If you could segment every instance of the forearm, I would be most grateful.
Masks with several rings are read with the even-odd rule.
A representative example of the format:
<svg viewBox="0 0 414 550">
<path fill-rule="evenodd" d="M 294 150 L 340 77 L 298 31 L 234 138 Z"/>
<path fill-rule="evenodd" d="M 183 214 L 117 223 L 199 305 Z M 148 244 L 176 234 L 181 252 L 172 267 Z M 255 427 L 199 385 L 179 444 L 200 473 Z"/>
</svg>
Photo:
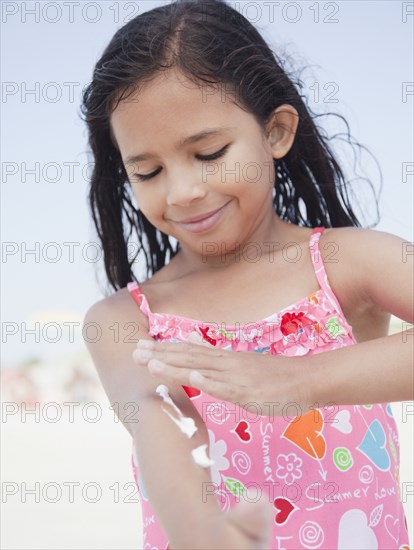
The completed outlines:
<svg viewBox="0 0 414 550">
<path fill-rule="evenodd" d="M 203 534 L 203 518 L 221 511 L 216 498 L 212 493 L 214 489 L 209 475 L 210 470 L 195 463 L 191 453 L 192 449 L 209 442 L 208 436 L 204 423 L 190 402 L 185 409 L 183 403 L 176 403 L 185 416 L 190 416 L 195 420 L 198 430 L 189 439 L 160 407 L 166 408 L 171 414 L 176 415 L 172 407 L 162 401 L 160 397 L 155 395 L 142 401 L 139 408 L 139 421 L 134 428 L 134 441 L 139 469 L 151 504 L 170 542 L 170 548 L 197 548 L 194 542 L 194 532 L 202 543 L 208 542 Z M 209 446 L 206 452 L 209 456 Z"/>
<path fill-rule="evenodd" d="M 307 357 L 312 375 L 311 387 L 312 399 L 322 407 L 329 402 L 339 405 L 369 404 L 410 400 L 414 400 L 414 367 L 413 362 L 414 352 L 413 345 L 414 337 L 412 328 L 403 332 L 368 341 Z"/>
</svg>

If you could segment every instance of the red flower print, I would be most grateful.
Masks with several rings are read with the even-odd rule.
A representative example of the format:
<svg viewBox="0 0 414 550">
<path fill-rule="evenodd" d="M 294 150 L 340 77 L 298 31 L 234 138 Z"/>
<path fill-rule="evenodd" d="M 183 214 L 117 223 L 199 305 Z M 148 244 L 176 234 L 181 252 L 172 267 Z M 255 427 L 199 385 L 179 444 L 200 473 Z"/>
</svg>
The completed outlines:
<svg viewBox="0 0 414 550">
<path fill-rule="evenodd" d="M 217 342 L 216 340 L 211 337 L 207 334 L 211 327 L 209 326 L 208 326 L 205 328 L 198 326 L 198 328 L 202 334 L 204 340 L 210 343 L 211 345 L 216 346 Z"/>
<path fill-rule="evenodd" d="M 286 336 L 293 333 L 297 333 L 299 329 L 305 326 L 309 325 L 313 325 L 315 323 L 311 319 L 307 318 L 303 312 L 297 313 L 285 313 L 282 317 L 280 329 L 283 335 Z"/>
</svg>

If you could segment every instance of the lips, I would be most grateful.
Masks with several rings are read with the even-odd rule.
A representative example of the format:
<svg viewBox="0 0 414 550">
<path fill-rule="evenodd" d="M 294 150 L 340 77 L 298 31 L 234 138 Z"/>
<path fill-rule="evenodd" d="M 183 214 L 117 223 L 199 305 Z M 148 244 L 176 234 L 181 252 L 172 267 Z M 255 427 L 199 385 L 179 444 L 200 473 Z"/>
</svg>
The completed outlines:
<svg viewBox="0 0 414 550">
<path fill-rule="evenodd" d="M 224 213 L 231 201 L 230 201 L 224 205 L 224 206 L 213 212 L 213 214 L 200 216 L 202 219 L 198 221 L 194 221 L 187 223 L 182 222 L 178 222 L 178 225 L 182 228 L 193 233 L 204 233 L 210 230 L 218 223 L 220 219 L 224 217 Z"/>
<path fill-rule="evenodd" d="M 215 210 L 208 212 L 197 217 L 187 219 L 176 222 L 186 224 L 201 221 L 211 216 L 216 213 L 220 210 L 227 205 L 224 205 L 219 208 Z"/>
</svg>

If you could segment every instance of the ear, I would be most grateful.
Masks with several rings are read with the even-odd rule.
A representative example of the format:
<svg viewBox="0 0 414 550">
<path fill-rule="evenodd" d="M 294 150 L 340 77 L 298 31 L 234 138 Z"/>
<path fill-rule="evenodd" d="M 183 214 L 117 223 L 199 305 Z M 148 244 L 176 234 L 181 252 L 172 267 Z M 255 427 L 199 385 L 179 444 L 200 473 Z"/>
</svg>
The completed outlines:
<svg viewBox="0 0 414 550">
<path fill-rule="evenodd" d="M 288 104 L 284 104 L 275 109 L 269 118 L 269 122 L 266 124 L 267 136 L 269 145 L 272 151 L 272 156 L 277 159 L 282 158 L 288 153 L 293 143 L 299 121 L 299 115 L 295 108 Z"/>
</svg>

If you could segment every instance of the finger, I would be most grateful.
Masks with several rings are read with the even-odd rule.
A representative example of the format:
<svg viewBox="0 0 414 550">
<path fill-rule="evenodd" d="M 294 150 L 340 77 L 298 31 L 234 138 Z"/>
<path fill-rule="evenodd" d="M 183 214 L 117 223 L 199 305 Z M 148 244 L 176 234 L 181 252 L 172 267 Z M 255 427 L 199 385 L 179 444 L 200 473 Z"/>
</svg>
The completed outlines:
<svg viewBox="0 0 414 550">
<path fill-rule="evenodd" d="M 206 393 L 217 398 L 225 401 L 234 402 L 234 387 L 231 387 L 228 383 L 224 382 L 204 376 L 202 376 L 200 372 L 192 370 L 189 374 L 189 385 L 196 388 L 201 390 Z"/>
<path fill-rule="evenodd" d="M 204 369 L 210 371 L 225 371 L 229 364 L 228 361 L 229 357 L 228 355 L 220 356 L 212 356 L 193 349 L 191 351 L 183 352 L 173 352 L 169 350 L 160 351 L 154 350 L 145 350 L 135 349 L 132 354 L 134 361 L 139 364 L 146 365 L 153 358 L 171 366 L 179 368 L 191 368 Z"/>
<path fill-rule="evenodd" d="M 153 376 L 157 376 L 171 380 L 179 384 L 187 386 L 198 387 L 197 385 L 192 385 L 189 383 L 190 377 L 190 373 L 195 371 L 191 369 L 178 368 L 162 363 L 155 359 L 151 359 L 148 364 L 149 371 Z M 205 372 L 201 371 L 201 374 L 206 374 Z"/>
</svg>

